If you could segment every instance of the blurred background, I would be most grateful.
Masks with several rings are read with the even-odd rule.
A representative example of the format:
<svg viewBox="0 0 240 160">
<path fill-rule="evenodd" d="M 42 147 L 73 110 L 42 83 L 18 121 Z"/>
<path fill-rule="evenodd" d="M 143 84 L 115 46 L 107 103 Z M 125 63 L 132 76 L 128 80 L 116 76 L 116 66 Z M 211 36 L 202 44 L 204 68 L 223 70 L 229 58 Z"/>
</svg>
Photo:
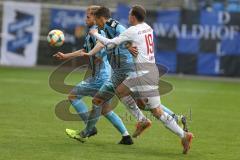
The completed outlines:
<svg viewBox="0 0 240 160">
<path fill-rule="evenodd" d="M 155 160 L 161 158 L 165 160 L 183 159 L 178 138 L 166 130 L 158 121 L 153 119 L 154 125 L 139 139 L 135 140 L 135 145 L 131 147 L 116 145 L 121 136 L 103 117 L 97 125 L 99 132 L 97 136 L 92 138 L 83 145 L 78 142 L 72 141 L 65 135 L 65 128 L 83 129 L 85 123 L 68 121 L 58 118 L 56 110 L 56 105 L 63 100 L 67 100 L 68 92 L 60 92 L 49 85 L 49 78 L 61 62 L 53 59 L 52 55 L 58 51 L 69 52 L 81 49 L 83 44 L 83 38 L 86 33 L 84 21 L 85 17 L 85 10 L 89 5 L 96 4 L 103 5 L 111 8 L 112 16 L 128 27 L 128 11 L 133 4 L 140 4 L 147 8 L 147 22 L 153 27 L 155 36 L 155 54 L 157 63 L 164 65 L 168 68 L 169 76 L 164 76 L 162 80 L 169 83 L 173 86 L 173 90 L 161 96 L 162 103 L 178 114 L 185 114 L 189 121 L 189 128 L 195 135 L 192 149 L 187 158 L 195 160 L 200 159 L 208 160 L 223 159 L 240 159 L 239 152 L 240 141 L 239 128 L 240 84 L 240 24 L 240 0 L 114 0 L 24 0 L 6 1 L 0 0 L 0 132 L 0 160 L 12 159 L 31 160 L 35 159 L 52 160 L 77 160 L 81 159 L 94 160 L 122 159 Z M 64 31 L 66 41 L 62 47 L 58 48 L 50 47 L 47 41 L 47 33 L 54 28 Z M 120 102 L 118 106 L 114 111 L 120 115 L 131 134 L 135 129 L 135 119 L 129 116 Z M 71 73 L 64 79 L 65 84 L 76 84 L 84 78 L 86 72 L 79 72 Z M 69 63 L 74 69 L 81 58 Z M 91 97 L 86 97 L 85 101 L 87 105 L 91 107 Z M 62 80 L 63 75 L 61 71 L 60 78 L 52 76 L 57 80 Z M 63 89 L 62 82 L 59 89 Z M 70 110 L 74 113 L 72 106 Z M 68 113 L 67 109 L 62 111 Z"/>
<path fill-rule="evenodd" d="M 128 26 L 127 18 L 130 7 L 135 4 L 140 4 L 147 8 L 147 22 L 153 27 L 155 34 L 155 51 L 157 62 L 164 65 L 169 68 L 169 73 L 176 73 L 196 75 L 225 76 L 240 77 L 240 18 L 240 0 L 162 0 L 140 1 L 117 0 L 110 2 L 107 0 L 90 0 L 86 1 L 82 0 L 29 0 L 7 1 L 0 0 L 0 21 L 1 41 L 0 64 L 10 66 L 25 66 L 48 65 L 56 65 L 60 63 L 52 59 L 52 55 L 57 51 L 70 52 L 82 48 L 83 42 L 83 36 L 85 35 L 84 12 L 88 5 L 97 4 L 106 6 L 111 8 L 113 17 L 118 20 L 126 26 Z M 51 29 L 59 29 L 64 31 L 66 39 L 65 44 L 59 48 L 50 48 L 46 40 L 46 36 Z"/>
</svg>

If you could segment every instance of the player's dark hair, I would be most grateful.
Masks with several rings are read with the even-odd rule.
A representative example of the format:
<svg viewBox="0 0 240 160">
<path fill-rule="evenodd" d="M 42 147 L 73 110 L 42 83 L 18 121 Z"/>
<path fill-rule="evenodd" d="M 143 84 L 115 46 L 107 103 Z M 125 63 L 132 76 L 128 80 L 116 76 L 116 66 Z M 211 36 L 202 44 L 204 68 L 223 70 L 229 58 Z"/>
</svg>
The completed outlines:
<svg viewBox="0 0 240 160">
<path fill-rule="evenodd" d="M 97 10 L 94 14 L 97 18 L 102 17 L 107 18 L 105 19 L 109 19 L 111 17 L 111 13 L 109 9 L 109 8 L 102 6 L 101 7 L 97 9 Z"/>
<path fill-rule="evenodd" d="M 131 15 L 136 17 L 136 18 L 139 22 L 143 22 L 145 20 L 146 14 L 146 10 L 140 5 L 136 5 L 132 7 L 131 11 Z"/>
</svg>

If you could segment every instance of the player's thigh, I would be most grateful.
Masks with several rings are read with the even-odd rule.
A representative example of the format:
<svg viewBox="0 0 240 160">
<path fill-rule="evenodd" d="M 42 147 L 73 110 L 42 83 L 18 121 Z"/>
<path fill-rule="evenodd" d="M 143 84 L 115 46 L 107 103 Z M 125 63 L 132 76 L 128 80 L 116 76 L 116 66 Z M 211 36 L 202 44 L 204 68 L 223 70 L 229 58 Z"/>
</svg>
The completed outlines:
<svg viewBox="0 0 240 160">
<path fill-rule="evenodd" d="M 160 96 L 158 89 L 152 89 L 152 87 L 150 86 L 145 86 L 145 88 L 143 90 L 139 90 L 132 92 L 132 95 L 135 100 L 140 108 L 145 110 L 149 110 L 159 107 L 161 105 L 161 101 Z"/>
<path fill-rule="evenodd" d="M 118 87 L 117 85 L 116 91 L 115 91 L 118 97 L 120 98 L 130 95 L 131 93 L 130 89 L 123 83 L 121 83 Z"/>
<path fill-rule="evenodd" d="M 108 103 L 112 98 L 115 94 L 115 91 L 112 83 L 110 82 L 106 82 L 98 91 L 95 95 L 93 99 L 93 103 L 96 105 L 104 105 L 104 103 Z"/>
<path fill-rule="evenodd" d="M 92 83 L 90 83 L 86 81 L 83 81 L 81 82 L 73 88 L 71 92 L 70 91 L 70 96 L 75 96 L 76 98 L 80 98 L 84 96 L 89 96 L 93 97 L 98 91 L 101 86 L 96 85 Z"/>
<path fill-rule="evenodd" d="M 146 98 L 146 102 L 145 109 L 147 110 L 151 110 L 155 108 L 157 108 L 161 106 L 161 103 L 160 96 L 157 96 L 153 97 L 148 97 Z"/>
<path fill-rule="evenodd" d="M 112 99 L 103 104 L 102 115 L 105 115 L 113 110 L 116 106 L 111 105 Z"/>
<path fill-rule="evenodd" d="M 145 63 L 143 64 L 139 63 L 141 64 L 136 64 L 136 70 L 135 72 L 131 72 L 128 76 L 124 81 L 123 83 L 132 91 L 146 91 L 153 90 L 159 87 L 158 85 L 160 79 L 158 70 L 155 64 L 151 64 Z"/>
</svg>

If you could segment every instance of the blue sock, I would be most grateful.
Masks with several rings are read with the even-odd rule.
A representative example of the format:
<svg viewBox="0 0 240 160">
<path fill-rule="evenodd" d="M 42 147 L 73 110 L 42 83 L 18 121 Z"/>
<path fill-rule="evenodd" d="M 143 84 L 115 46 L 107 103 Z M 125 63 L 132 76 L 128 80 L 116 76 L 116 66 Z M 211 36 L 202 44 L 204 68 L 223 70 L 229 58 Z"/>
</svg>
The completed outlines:
<svg viewBox="0 0 240 160">
<path fill-rule="evenodd" d="M 86 125 L 88 118 L 88 109 L 85 103 L 80 99 L 74 99 L 76 100 L 72 100 L 70 101 L 72 105 L 75 109 L 76 110 L 80 117 L 84 122 Z"/>
<path fill-rule="evenodd" d="M 95 127 L 97 122 L 99 119 L 101 115 L 101 111 L 102 111 L 101 107 L 94 105 L 93 104 L 93 109 L 89 116 L 88 115 L 88 119 L 86 127 L 84 131 L 85 131 L 85 133 L 92 131 L 94 127 Z"/>
<path fill-rule="evenodd" d="M 170 109 L 166 107 L 162 104 L 161 103 L 161 108 L 162 108 L 164 112 L 168 113 L 169 115 L 173 115 L 174 113 L 174 112 L 170 110 Z"/>
<path fill-rule="evenodd" d="M 127 136 L 128 134 L 127 130 L 121 119 L 117 114 L 112 111 L 111 111 L 109 112 L 104 116 L 113 124 L 113 126 L 122 134 L 120 135 Z"/>
<path fill-rule="evenodd" d="M 178 121 L 177 117 L 178 118 L 174 112 L 162 104 L 161 103 L 161 107 L 163 110 L 165 112 L 172 116 L 174 116 L 172 117 L 176 120 L 174 121 Z"/>
</svg>

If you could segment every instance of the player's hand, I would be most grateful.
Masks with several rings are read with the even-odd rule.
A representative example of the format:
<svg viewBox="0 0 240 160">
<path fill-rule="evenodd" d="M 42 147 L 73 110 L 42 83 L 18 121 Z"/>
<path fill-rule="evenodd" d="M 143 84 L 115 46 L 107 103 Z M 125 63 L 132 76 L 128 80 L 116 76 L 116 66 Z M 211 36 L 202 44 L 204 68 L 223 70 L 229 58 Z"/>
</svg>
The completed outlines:
<svg viewBox="0 0 240 160">
<path fill-rule="evenodd" d="M 61 53 L 63 52 L 59 52 L 55 54 L 54 53 L 53 57 L 59 60 L 64 60 L 68 59 L 68 58 L 67 54 Z"/>
<path fill-rule="evenodd" d="M 81 52 L 86 52 L 86 50 L 84 49 L 80 49 Z"/>
<path fill-rule="evenodd" d="M 136 57 L 137 57 L 138 53 L 138 51 L 137 47 L 130 46 L 128 49 L 133 56 Z"/>
<path fill-rule="evenodd" d="M 85 56 L 89 55 L 84 51 L 86 50 L 81 50 L 79 54 L 80 57 Z"/>
<path fill-rule="evenodd" d="M 89 34 L 94 35 L 94 34 L 99 32 L 98 31 L 97 29 L 91 29 L 89 32 Z"/>
<path fill-rule="evenodd" d="M 96 56 L 96 59 L 94 61 L 95 64 L 101 64 L 103 61 L 101 58 Z"/>
</svg>

